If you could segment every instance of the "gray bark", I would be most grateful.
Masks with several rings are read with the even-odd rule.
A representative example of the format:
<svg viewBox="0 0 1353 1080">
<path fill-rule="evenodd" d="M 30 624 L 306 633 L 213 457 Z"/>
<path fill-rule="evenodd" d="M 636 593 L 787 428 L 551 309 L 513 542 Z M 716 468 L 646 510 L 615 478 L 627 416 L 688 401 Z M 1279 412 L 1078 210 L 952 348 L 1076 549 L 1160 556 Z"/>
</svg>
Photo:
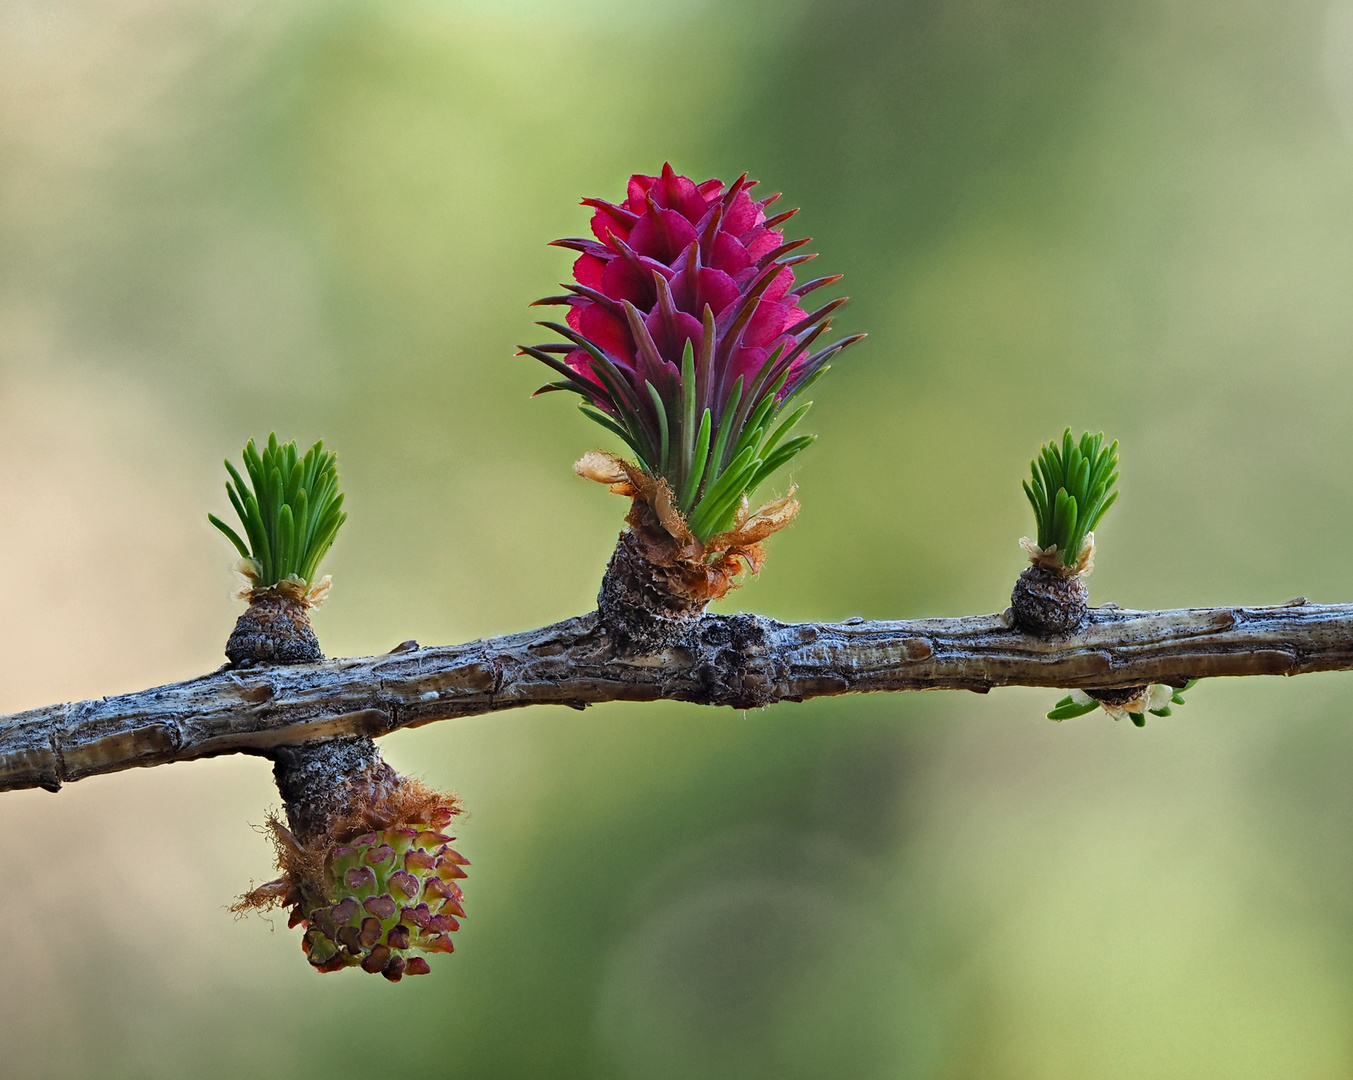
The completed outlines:
<svg viewBox="0 0 1353 1080">
<path fill-rule="evenodd" d="M 1063 638 L 1037 638 L 1013 628 L 1010 614 L 911 621 L 786 624 L 758 616 L 702 616 L 684 645 L 650 656 L 620 656 L 593 613 L 527 632 L 456 646 L 421 648 L 411 641 L 381 656 L 221 670 L 189 681 L 98 700 L 55 705 L 0 718 L 0 790 L 58 786 L 91 775 L 229 753 L 271 754 L 277 747 L 339 736 L 377 737 L 400 728 L 537 704 L 583 707 L 599 702 L 677 700 L 747 709 L 779 702 L 859 692 L 959 689 L 981 692 L 1007 685 L 1092 689 L 1159 683 L 1182 685 L 1186 679 L 1353 669 L 1353 605 L 1314 605 L 1301 601 L 1282 606 L 1138 612 L 1109 607 L 1092 609 L 1082 632 Z"/>
</svg>

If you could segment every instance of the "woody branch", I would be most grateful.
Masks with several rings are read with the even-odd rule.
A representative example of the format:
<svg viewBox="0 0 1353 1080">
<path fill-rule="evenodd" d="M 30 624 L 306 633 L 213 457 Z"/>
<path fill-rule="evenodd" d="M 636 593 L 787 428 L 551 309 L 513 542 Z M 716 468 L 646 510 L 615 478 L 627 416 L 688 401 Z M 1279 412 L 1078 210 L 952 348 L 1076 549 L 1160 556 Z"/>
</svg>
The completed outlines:
<svg viewBox="0 0 1353 1080">
<path fill-rule="evenodd" d="M 1091 609 L 1085 627 L 1074 636 L 1045 638 L 1025 633 L 1005 614 L 930 620 L 788 624 L 754 615 L 700 617 L 683 643 L 653 655 L 627 655 L 616 648 L 594 612 L 531 631 L 456 646 L 422 647 L 409 641 L 385 655 L 289 665 L 227 668 L 188 681 L 103 699 L 54 705 L 0 718 L 0 789 L 48 788 L 97 774 L 231 753 L 266 753 L 280 746 L 349 735 L 378 736 L 403 728 L 531 705 L 555 704 L 577 708 L 608 701 L 675 700 L 745 709 L 847 693 L 961 689 L 982 693 L 1003 685 L 1092 690 L 1163 682 L 1181 687 L 1189 678 L 1295 674 L 1353 668 L 1353 604 L 1319 605 L 1301 601 L 1274 607 L 1231 607 L 1140 612 L 1107 607 Z"/>
</svg>

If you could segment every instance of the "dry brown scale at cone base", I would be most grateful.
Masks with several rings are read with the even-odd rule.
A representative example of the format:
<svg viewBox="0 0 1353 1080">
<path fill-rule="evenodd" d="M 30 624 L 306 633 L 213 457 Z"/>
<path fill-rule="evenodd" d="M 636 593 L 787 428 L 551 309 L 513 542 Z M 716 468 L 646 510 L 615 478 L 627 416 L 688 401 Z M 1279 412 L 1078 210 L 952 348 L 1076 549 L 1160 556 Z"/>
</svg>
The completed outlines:
<svg viewBox="0 0 1353 1080">
<path fill-rule="evenodd" d="M 751 512 L 745 496 L 733 528 L 699 542 L 674 504 L 667 482 L 612 454 L 594 450 L 575 463 L 575 471 L 582 477 L 607 485 L 612 492 L 633 499 L 626 520 L 629 528 L 622 532 L 604 576 L 598 598 L 598 613 L 619 652 L 652 653 L 681 644 L 706 606 L 738 585 L 743 571 L 758 573 L 767 557 L 761 542 L 792 523 L 800 508 L 793 491 Z"/>
</svg>

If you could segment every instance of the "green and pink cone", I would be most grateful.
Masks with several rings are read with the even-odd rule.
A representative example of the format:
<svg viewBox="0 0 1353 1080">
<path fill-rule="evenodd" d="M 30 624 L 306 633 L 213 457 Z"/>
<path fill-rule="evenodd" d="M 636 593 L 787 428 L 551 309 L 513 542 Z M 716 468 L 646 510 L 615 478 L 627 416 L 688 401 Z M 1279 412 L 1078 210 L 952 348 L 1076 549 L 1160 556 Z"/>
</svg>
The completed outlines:
<svg viewBox="0 0 1353 1080">
<path fill-rule="evenodd" d="M 390 979 L 429 972 L 428 961 L 411 953 L 453 952 L 450 936 L 465 915 L 458 879 L 464 878 L 467 861 L 449 846 L 454 838 L 438 830 L 449 824 L 453 810 L 443 807 L 433 822 L 366 833 L 334 849 L 328 860 L 328 878 L 323 889 L 307 895 L 299 890 L 288 925 L 306 924 L 303 946 L 311 964 L 323 972 L 354 965 Z"/>
<path fill-rule="evenodd" d="M 454 796 L 439 795 L 417 781 L 399 777 L 377 758 L 368 777 L 340 785 L 339 810 L 316 817 L 320 827 L 307 830 L 305 816 L 295 803 L 288 802 L 288 825 L 275 818 L 270 822 L 283 875 L 241 898 L 236 910 L 290 907 L 289 927 L 303 927 L 302 947 L 311 965 L 323 973 L 354 966 L 397 982 L 404 976 L 429 973 L 427 955 L 453 952 L 451 937 L 465 915 L 460 881 L 469 862 L 451 846 L 454 838 L 445 831 L 461 809 Z"/>
</svg>

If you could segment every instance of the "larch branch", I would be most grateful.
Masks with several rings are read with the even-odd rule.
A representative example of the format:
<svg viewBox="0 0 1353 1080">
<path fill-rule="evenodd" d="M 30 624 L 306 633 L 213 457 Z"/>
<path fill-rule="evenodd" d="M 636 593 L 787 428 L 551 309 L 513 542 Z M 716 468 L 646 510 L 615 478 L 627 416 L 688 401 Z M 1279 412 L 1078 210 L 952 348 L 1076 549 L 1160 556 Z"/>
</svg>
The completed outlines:
<svg viewBox="0 0 1353 1080">
<path fill-rule="evenodd" d="M 343 735 L 381 736 L 397 729 L 531 705 L 552 704 L 582 708 L 598 702 L 674 700 L 744 708 L 848 693 L 948 689 L 977 691 L 1012 685 L 1089 690 L 1223 676 L 1295 674 L 1353 668 L 1353 605 L 1317 605 L 1299 601 L 1277 607 L 1192 609 L 1140 612 L 1109 607 L 1092 609 L 1085 629 L 1072 636 L 1040 640 L 1013 627 L 1009 614 L 907 621 L 786 624 L 755 615 L 701 616 L 685 646 L 646 656 L 619 656 L 594 613 L 531 631 L 456 646 L 422 647 L 409 642 L 384 655 L 303 664 L 226 668 L 191 680 L 100 700 L 54 705 L 0 718 L 0 790 L 59 785 L 96 774 L 230 753 L 265 753 L 277 746 Z"/>
</svg>

